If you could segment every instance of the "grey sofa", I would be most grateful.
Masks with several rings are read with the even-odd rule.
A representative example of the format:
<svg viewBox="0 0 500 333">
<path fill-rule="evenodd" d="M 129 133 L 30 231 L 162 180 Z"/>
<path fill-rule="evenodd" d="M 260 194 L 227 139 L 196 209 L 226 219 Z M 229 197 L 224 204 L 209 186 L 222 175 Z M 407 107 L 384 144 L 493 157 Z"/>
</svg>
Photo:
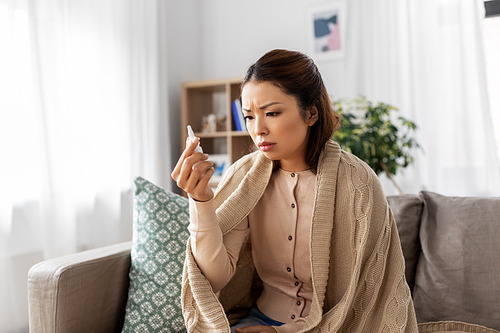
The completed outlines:
<svg viewBox="0 0 500 333">
<path fill-rule="evenodd" d="M 129 282 L 130 257 L 132 242 L 128 242 L 44 261 L 33 266 L 28 273 L 28 292 L 29 326 L 31 333 L 88 332 L 120 332 L 124 322 Z"/>
<path fill-rule="evenodd" d="M 500 328 L 500 198 L 448 197 L 429 192 L 422 192 L 418 195 L 389 196 L 388 200 L 396 220 L 406 262 L 406 276 L 413 295 L 418 322 L 444 322 L 433 326 L 419 325 L 419 332 L 436 332 L 436 325 L 441 325 L 443 331 L 494 332 Z M 129 242 L 41 262 L 32 267 L 28 275 L 29 318 L 30 332 L 56 333 L 61 332 L 120 332 L 124 319 L 129 277 L 131 241 Z M 460 321 L 474 324 L 465 326 L 445 321 Z"/>
</svg>

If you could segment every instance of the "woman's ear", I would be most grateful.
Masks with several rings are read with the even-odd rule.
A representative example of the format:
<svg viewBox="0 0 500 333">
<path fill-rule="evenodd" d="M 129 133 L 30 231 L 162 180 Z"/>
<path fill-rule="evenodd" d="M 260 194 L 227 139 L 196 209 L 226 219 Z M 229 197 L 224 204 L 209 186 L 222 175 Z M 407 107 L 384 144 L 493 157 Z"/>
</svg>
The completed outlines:
<svg viewBox="0 0 500 333">
<path fill-rule="evenodd" d="M 307 112 L 307 117 L 308 115 L 307 122 L 308 126 L 311 126 L 315 124 L 319 117 L 317 108 L 314 106 L 312 106 Z"/>
</svg>

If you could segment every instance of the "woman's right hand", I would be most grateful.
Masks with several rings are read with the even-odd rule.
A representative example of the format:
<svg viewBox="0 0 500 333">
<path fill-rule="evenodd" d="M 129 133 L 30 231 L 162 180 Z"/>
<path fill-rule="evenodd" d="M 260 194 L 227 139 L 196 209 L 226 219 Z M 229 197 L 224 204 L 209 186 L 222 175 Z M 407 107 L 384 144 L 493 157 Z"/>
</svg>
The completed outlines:
<svg viewBox="0 0 500 333">
<path fill-rule="evenodd" d="M 191 141 L 188 138 L 185 150 L 184 150 L 171 174 L 171 176 L 180 188 L 190 195 L 194 200 L 201 201 L 207 201 L 213 198 L 213 191 L 208 184 L 214 172 L 213 162 L 208 160 L 208 154 L 200 153 L 194 153 L 199 141 L 199 137 Z"/>
</svg>

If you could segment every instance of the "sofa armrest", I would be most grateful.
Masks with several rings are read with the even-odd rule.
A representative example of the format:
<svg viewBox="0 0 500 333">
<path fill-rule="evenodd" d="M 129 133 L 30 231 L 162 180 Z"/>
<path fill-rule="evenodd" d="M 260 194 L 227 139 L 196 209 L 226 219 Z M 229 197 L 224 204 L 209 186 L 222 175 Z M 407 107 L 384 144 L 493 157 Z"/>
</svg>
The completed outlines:
<svg viewBox="0 0 500 333">
<path fill-rule="evenodd" d="M 43 333 L 76 332 L 120 332 L 123 324 L 128 293 L 130 261 L 132 242 L 126 242 L 114 245 L 43 261 L 33 266 L 28 273 L 28 299 L 30 332 Z"/>
</svg>

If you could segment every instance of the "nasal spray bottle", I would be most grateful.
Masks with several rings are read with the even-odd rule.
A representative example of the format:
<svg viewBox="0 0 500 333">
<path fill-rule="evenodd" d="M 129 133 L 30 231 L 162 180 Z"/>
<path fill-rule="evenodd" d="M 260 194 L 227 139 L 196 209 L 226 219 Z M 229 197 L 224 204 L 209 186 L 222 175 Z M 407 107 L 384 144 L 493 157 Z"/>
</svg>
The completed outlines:
<svg viewBox="0 0 500 333">
<path fill-rule="evenodd" d="M 193 131 L 190 125 L 187 126 L 188 134 L 191 143 L 195 138 L 195 136 Z M 203 153 L 203 151 L 201 147 L 199 142 L 198 141 L 198 146 L 195 148 L 194 153 Z"/>
</svg>

